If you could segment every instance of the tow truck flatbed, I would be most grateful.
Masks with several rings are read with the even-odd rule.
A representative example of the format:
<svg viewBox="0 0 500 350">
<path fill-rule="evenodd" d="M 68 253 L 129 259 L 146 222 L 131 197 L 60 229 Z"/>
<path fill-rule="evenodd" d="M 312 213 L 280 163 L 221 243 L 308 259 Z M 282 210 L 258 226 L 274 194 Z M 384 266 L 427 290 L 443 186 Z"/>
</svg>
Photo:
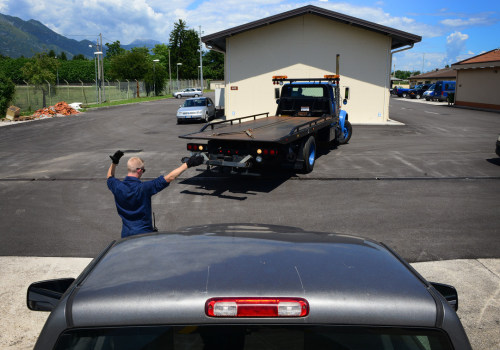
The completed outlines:
<svg viewBox="0 0 500 350">
<path fill-rule="evenodd" d="M 199 154 L 204 157 L 207 170 L 225 171 L 242 174 L 254 175 L 268 168 L 279 167 L 297 170 L 304 173 L 312 172 L 317 154 L 317 147 L 331 149 L 348 142 L 352 133 L 352 128 L 346 111 L 341 109 L 340 98 L 339 74 L 335 75 L 326 75 L 322 78 L 293 78 L 289 79 L 285 76 L 273 76 L 272 83 L 281 86 L 281 94 L 279 88 L 275 88 L 275 94 L 277 109 L 274 116 L 264 113 L 210 123 L 204 126 L 200 131 L 180 136 L 180 138 L 193 140 L 187 144 L 187 150 L 194 154 Z M 343 104 L 347 103 L 348 87 L 346 87 Z"/>
<path fill-rule="evenodd" d="M 209 140 L 232 141 L 241 141 L 270 142 L 282 144 L 286 144 L 304 136 L 313 133 L 317 130 L 338 121 L 338 117 L 331 115 L 326 115 L 321 117 L 279 116 L 270 116 L 266 113 L 230 120 L 208 124 L 198 132 L 183 135 L 178 137 L 186 139 Z"/>
</svg>

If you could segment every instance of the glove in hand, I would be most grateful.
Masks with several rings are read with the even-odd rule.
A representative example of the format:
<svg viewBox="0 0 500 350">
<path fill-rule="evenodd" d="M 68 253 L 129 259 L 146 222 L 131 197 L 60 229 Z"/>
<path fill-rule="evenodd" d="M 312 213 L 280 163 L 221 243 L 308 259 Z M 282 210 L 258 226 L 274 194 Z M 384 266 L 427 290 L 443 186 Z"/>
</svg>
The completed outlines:
<svg viewBox="0 0 500 350">
<path fill-rule="evenodd" d="M 125 154 L 122 151 L 118 150 L 111 156 L 109 156 L 114 164 L 118 165 L 120 158 Z"/>
<path fill-rule="evenodd" d="M 197 166 L 203 164 L 204 160 L 203 156 L 199 155 L 192 155 L 186 162 L 186 163 L 188 167 L 189 168 Z"/>
</svg>

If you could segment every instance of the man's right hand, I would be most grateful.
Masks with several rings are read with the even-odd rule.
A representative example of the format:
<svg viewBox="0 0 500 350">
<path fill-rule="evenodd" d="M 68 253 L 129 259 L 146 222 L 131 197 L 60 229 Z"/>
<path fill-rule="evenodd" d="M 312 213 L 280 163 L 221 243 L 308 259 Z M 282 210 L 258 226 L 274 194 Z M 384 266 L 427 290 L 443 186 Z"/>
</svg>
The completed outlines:
<svg viewBox="0 0 500 350">
<path fill-rule="evenodd" d="M 111 156 L 111 155 L 109 156 L 111 159 L 113 163 L 114 164 L 118 166 L 120 158 L 125 154 L 122 151 L 118 150 Z"/>
</svg>

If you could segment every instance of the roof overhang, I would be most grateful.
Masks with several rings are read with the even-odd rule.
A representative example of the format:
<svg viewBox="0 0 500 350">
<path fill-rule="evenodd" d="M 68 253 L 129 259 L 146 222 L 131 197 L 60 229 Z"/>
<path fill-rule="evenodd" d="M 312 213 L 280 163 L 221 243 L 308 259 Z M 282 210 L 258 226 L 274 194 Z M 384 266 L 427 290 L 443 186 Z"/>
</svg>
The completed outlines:
<svg viewBox="0 0 500 350">
<path fill-rule="evenodd" d="M 456 70 L 471 69 L 477 69 L 492 68 L 496 68 L 500 67 L 500 61 L 493 61 L 489 62 L 479 62 L 471 63 L 453 64 L 451 67 Z"/>
<path fill-rule="evenodd" d="M 226 52 L 226 40 L 227 38 L 241 33 L 269 25 L 285 20 L 307 14 L 311 14 L 323 17 L 331 20 L 378 33 L 392 38 L 391 50 L 413 44 L 422 40 L 421 36 L 416 35 L 353 17 L 311 5 L 306 6 L 248 23 L 212 34 L 208 35 L 202 37 L 202 41 L 210 48 L 217 51 Z"/>
</svg>

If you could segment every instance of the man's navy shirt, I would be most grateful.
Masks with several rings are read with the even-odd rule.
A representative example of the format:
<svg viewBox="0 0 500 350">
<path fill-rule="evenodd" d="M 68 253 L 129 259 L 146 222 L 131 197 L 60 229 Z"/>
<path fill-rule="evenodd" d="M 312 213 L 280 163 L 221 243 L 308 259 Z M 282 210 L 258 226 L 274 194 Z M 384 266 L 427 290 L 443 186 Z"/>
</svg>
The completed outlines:
<svg viewBox="0 0 500 350">
<path fill-rule="evenodd" d="M 118 213 L 121 218 L 123 223 L 121 236 L 124 237 L 142 233 L 153 232 L 151 201 L 151 197 L 165 188 L 170 184 L 161 176 L 153 180 L 141 182 L 139 178 L 127 176 L 121 181 L 112 176 L 108 178 L 107 183 L 109 189 L 114 195 Z"/>
</svg>

